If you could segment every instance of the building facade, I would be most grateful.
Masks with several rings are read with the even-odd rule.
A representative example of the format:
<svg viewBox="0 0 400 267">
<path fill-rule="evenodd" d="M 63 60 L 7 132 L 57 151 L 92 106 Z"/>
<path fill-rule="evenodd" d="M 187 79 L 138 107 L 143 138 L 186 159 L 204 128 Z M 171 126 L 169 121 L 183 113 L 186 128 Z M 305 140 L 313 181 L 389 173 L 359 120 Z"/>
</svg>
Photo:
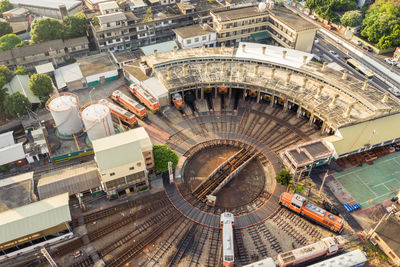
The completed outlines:
<svg viewBox="0 0 400 267">
<path fill-rule="evenodd" d="M 272 44 L 277 44 L 281 46 L 307 52 L 311 51 L 317 29 L 314 25 L 293 13 L 284 7 L 274 6 L 272 2 L 268 7 L 262 3 L 257 7 L 255 6 L 222 11 L 212 11 L 211 14 L 213 21 L 213 28 L 217 34 L 217 40 L 218 44 L 223 43 L 228 46 L 236 45 L 238 42 L 250 40 L 253 35 L 264 32 L 268 33 L 272 39 Z"/>
<path fill-rule="evenodd" d="M 59 64 L 65 63 L 65 59 L 89 53 L 89 43 L 87 37 L 83 37 L 81 37 L 65 40 L 54 40 L 43 43 L 14 48 L 7 51 L 0 52 L 0 64 L 5 65 L 10 68 L 16 68 L 17 65 L 21 66 L 27 70 L 34 70 L 36 65 L 52 62 L 55 67 Z"/>
<path fill-rule="evenodd" d="M 179 28 L 174 30 L 176 36 L 176 40 L 182 49 L 193 48 L 197 48 L 203 45 L 206 47 L 214 47 L 217 41 L 217 37 L 216 33 L 209 25 L 205 24 L 206 25 L 195 25 Z"/>
<path fill-rule="evenodd" d="M 100 180 L 103 188 L 109 197 L 115 196 L 122 192 L 133 192 L 148 189 L 148 171 L 154 167 L 154 162 L 152 150 L 152 144 L 148 135 L 144 128 L 140 127 L 126 132 L 99 139 L 93 141 L 93 146 L 95 154 L 95 159 L 100 176 Z"/>
</svg>

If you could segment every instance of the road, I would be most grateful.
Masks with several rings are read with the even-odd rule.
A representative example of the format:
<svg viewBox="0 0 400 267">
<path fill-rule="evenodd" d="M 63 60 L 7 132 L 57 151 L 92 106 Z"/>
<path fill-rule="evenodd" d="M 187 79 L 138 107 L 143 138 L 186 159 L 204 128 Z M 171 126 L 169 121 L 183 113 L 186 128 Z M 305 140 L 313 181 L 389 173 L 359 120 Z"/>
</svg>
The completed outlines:
<svg viewBox="0 0 400 267">
<path fill-rule="evenodd" d="M 317 55 L 326 54 L 322 58 L 329 57 L 333 61 L 337 63 L 341 66 L 349 70 L 352 74 L 358 78 L 366 79 L 350 67 L 344 65 L 345 63 L 343 59 L 345 57 L 351 57 L 355 59 L 367 67 L 375 74 L 374 78 L 369 81 L 379 88 L 385 91 L 389 89 L 399 97 L 400 95 L 400 91 L 396 88 L 400 87 L 399 83 L 388 76 L 388 73 L 394 72 L 394 73 L 398 74 L 400 70 L 398 67 L 393 67 L 389 65 L 385 62 L 375 57 L 371 53 L 370 57 L 374 57 L 375 61 L 381 61 L 381 64 L 386 67 L 386 71 L 381 71 L 376 67 L 366 61 L 347 49 L 342 45 L 331 39 L 320 31 L 318 31 L 318 36 L 319 44 L 315 45 L 313 52 L 317 52 Z M 323 27 L 319 23 L 311 19 L 300 11 L 292 7 L 285 5 L 285 6 L 305 19 L 310 22 L 319 27 Z M 329 53 L 329 50 L 333 50 L 339 54 L 339 59 L 334 58 L 334 56 Z M 339 38 L 344 42 L 348 42 L 349 41 L 338 35 L 335 35 Z M 363 54 L 368 54 L 370 52 L 362 51 Z"/>
</svg>

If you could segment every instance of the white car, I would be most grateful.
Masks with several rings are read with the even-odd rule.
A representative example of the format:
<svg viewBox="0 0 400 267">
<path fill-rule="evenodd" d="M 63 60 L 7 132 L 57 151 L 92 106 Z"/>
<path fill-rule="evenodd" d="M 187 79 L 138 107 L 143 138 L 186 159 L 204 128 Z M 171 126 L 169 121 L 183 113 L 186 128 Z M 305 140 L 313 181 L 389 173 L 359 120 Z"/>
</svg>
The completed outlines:
<svg viewBox="0 0 400 267">
<path fill-rule="evenodd" d="M 391 65 L 395 65 L 398 63 L 395 61 L 391 58 L 385 58 L 384 61 Z"/>
<path fill-rule="evenodd" d="M 328 52 L 331 54 L 336 58 L 339 58 L 339 56 L 335 51 L 331 50 Z"/>
</svg>

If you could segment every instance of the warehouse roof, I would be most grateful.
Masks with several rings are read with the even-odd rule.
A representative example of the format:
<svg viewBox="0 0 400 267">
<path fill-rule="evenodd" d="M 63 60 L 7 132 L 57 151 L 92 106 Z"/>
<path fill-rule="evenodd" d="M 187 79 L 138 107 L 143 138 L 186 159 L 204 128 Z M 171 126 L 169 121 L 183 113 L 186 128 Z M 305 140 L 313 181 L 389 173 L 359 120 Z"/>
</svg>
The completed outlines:
<svg viewBox="0 0 400 267">
<path fill-rule="evenodd" d="M 77 6 L 82 5 L 82 1 L 72 0 L 34 0 L 36 1 L 28 0 L 10 0 L 10 3 L 14 6 L 27 6 L 38 7 L 56 9 L 58 10 L 60 5 L 65 5 L 68 10 L 69 10 L 76 7 Z"/>
<path fill-rule="evenodd" d="M 25 154 L 23 146 L 23 143 L 17 143 L 0 149 L 0 166 L 6 164 L 17 161 L 18 160 L 25 159 Z"/>
<path fill-rule="evenodd" d="M 101 186 L 96 165 L 95 162 L 91 162 L 84 164 L 76 165 L 47 173 L 39 179 L 37 187 L 40 199 L 43 199 L 66 192 L 67 192 L 71 195 L 92 189 Z"/>
<path fill-rule="evenodd" d="M 100 24 L 104 24 L 112 22 L 121 21 L 123 21 L 127 19 L 124 13 L 122 12 L 115 12 L 117 13 L 113 13 L 99 16 L 98 17 Z"/>
<path fill-rule="evenodd" d="M 178 46 L 175 41 L 167 41 L 160 43 L 151 45 L 140 47 L 145 56 L 154 54 L 154 50 L 157 50 L 158 53 L 173 51 L 174 47 L 178 47 Z"/>
<path fill-rule="evenodd" d="M 25 205 L 32 203 L 34 198 L 33 193 L 33 172 L 29 172 L 3 179 L 0 180 L 0 212 L 3 212 L 7 210 L 16 208 Z"/>
<path fill-rule="evenodd" d="M 7 132 L 0 134 L 0 148 L 6 147 L 14 144 L 15 143 L 13 135 L 13 131 L 8 131 L 10 132 Z"/>
<path fill-rule="evenodd" d="M 291 28 L 297 32 L 302 31 L 320 28 L 317 26 L 293 12 L 285 7 L 276 6 L 272 9 L 267 9 L 271 16 L 276 19 L 280 21 L 290 28 Z"/>
<path fill-rule="evenodd" d="M 138 128 L 133 129 L 126 132 L 117 134 L 107 137 L 98 139 L 93 141 L 93 148 L 95 153 L 95 157 L 98 167 L 99 171 L 101 171 L 109 169 L 127 164 L 131 162 L 139 161 L 143 160 L 142 151 L 143 148 L 151 148 L 151 142 L 149 137 L 147 133 L 142 126 Z"/>
<path fill-rule="evenodd" d="M 107 53 L 102 53 L 84 57 L 79 58 L 76 63 L 78 64 L 81 71 L 84 77 L 86 77 L 97 74 L 104 73 L 110 71 L 117 70 L 118 68 L 116 64 L 110 54 L 111 53 L 105 52 Z"/>
<path fill-rule="evenodd" d="M 80 68 L 79 67 L 78 63 L 74 63 L 56 69 L 54 72 L 57 88 L 60 89 L 66 86 L 67 83 L 83 79 L 83 75 Z"/>
<path fill-rule="evenodd" d="M 65 222 L 71 221 L 71 217 L 68 203 L 69 199 L 68 193 L 64 193 L 59 195 L 10 210 L 0 213 L 0 244 L 37 232 L 59 225 Z"/>
<path fill-rule="evenodd" d="M 85 36 L 81 36 L 83 37 L 78 37 L 64 40 L 64 43 L 65 47 L 70 48 L 68 47 L 80 46 L 86 44 L 90 43 L 89 42 L 88 38 Z"/>
<path fill-rule="evenodd" d="M 158 100 L 161 97 L 167 96 L 168 95 L 168 91 L 158 79 L 154 77 L 149 78 L 149 79 L 142 81 L 142 85 L 145 89 L 149 90 Z"/>
<path fill-rule="evenodd" d="M 52 62 L 47 62 L 49 63 L 45 63 L 40 65 L 35 66 L 36 72 L 39 74 L 45 74 L 50 73 L 55 71 L 53 70 L 55 70 Z"/>
</svg>

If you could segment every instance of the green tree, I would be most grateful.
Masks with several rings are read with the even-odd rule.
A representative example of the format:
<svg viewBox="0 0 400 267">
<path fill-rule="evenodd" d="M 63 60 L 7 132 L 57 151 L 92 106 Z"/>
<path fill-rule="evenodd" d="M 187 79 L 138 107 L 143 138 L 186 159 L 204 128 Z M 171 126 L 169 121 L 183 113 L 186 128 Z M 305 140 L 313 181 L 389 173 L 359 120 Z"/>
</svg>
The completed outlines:
<svg viewBox="0 0 400 267">
<path fill-rule="evenodd" d="M 149 22 L 153 21 L 153 15 L 151 7 L 150 7 L 146 9 L 146 13 L 144 17 L 143 22 Z"/>
<path fill-rule="evenodd" d="M 357 10 L 351 10 L 353 11 L 348 11 L 344 13 L 345 14 L 341 17 L 340 21 L 342 25 L 347 26 L 354 27 L 359 25 L 362 23 L 363 17 L 361 12 Z"/>
<path fill-rule="evenodd" d="M 3 110 L 4 106 L 4 101 L 6 97 L 8 94 L 8 89 L 6 88 L 1 88 L 0 91 L 0 110 Z"/>
<path fill-rule="evenodd" d="M 21 66 L 17 66 L 17 68 L 15 72 L 16 75 L 25 75 L 26 74 L 26 70 L 22 67 Z"/>
<path fill-rule="evenodd" d="M 55 19 L 49 18 L 44 18 L 42 19 L 35 19 L 32 24 L 30 36 L 33 43 L 40 43 L 52 40 L 61 39 L 63 36 L 63 27 L 60 21 Z"/>
<path fill-rule="evenodd" d="M 12 9 L 12 6 L 10 2 L 8 1 L 10 0 L 1 0 L 0 3 L 0 12 L 1 14 L 4 13 L 4 12 Z"/>
<path fill-rule="evenodd" d="M 11 27 L 9 22 L 0 22 L 0 37 L 6 34 L 9 34 L 13 32 L 13 31 L 12 27 Z"/>
<path fill-rule="evenodd" d="M 278 174 L 276 177 L 276 181 L 282 185 L 287 186 L 292 178 L 292 177 L 291 173 L 287 170 L 286 169 L 282 169 Z"/>
<path fill-rule="evenodd" d="M 316 13 L 321 17 L 329 21 L 330 22 L 337 22 L 339 21 L 339 17 L 336 12 L 342 12 L 351 10 L 355 9 L 357 4 L 355 0 L 306 0 L 306 7 L 307 7 L 312 10 Z"/>
<path fill-rule="evenodd" d="M 87 26 L 85 17 L 82 11 L 76 14 L 66 17 L 63 22 L 64 30 L 64 38 L 66 39 L 78 37 L 86 35 Z"/>
<path fill-rule="evenodd" d="M 10 116 L 16 118 L 14 117 L 19 117 L 24 115 L 28 113 L 28 111 L 30 111 L 32 106 L 27 97 L 18 92 L 15 93 L 11 95 L 6 95 L 4 102 L 4 111 Z"/>
<path fill-rule="evenodd" d="M 1 89 L 4 85 L 5 84 L 11 81 L 14 76 L 15 75 L 13 71 L 9 70 L 7 66 L 3 65 L 0 65 L 0 77 L 5 79 L 4 80 L 4 84 L 2 83 L 3 81 L 0 80 L 0 87 Z"/>
<path fill-rule="evenodd" d="M 0 51 L 6 51 L 16 47 L 22 43 L 24 43 L 22 39 L 16 35 L 14 34 L 7 34 L 0 37 Z"/>
<path fill-rule="evenodd" d="M 361 35 L 371 42 L 377 44 L 377 48 L 385 48 L 394 46 L 399 45 L 400 41 L 398 37 L 398 27 L 400 23 L 400 10 L 394 5 L 391 2 L 383 0 L 379 0 L 369 8 L 362 23 L 362 28 Z"/>
<path fill-rule="evenodd" d="M 175 168 L 178 163 L 178 157 L 176 153 L 167 145 L 154 145 L 153 148 L 153 152 L 155 167 L 154 167 L 157 172 L 164 172 L 168 171 L 168 163 L 170 160 L 173 164 L 172 168 Z"/>
<path fill-rule="evenodd" d="M 92 21 L 93 25 L 99 25 L 99 20 L 97 16 L 96 16 L 92 18 Z"/>
<path fill-rule="evenodd" d="M 48 97 L 51 92 L 53 92 L 53 88 L 51 79 L 48 75 L 44 74 L 33 74 L 30 78 L 29 83 L 29 87 L 32 93 L 40 98 L 44 98 Z"/>
</svg>

